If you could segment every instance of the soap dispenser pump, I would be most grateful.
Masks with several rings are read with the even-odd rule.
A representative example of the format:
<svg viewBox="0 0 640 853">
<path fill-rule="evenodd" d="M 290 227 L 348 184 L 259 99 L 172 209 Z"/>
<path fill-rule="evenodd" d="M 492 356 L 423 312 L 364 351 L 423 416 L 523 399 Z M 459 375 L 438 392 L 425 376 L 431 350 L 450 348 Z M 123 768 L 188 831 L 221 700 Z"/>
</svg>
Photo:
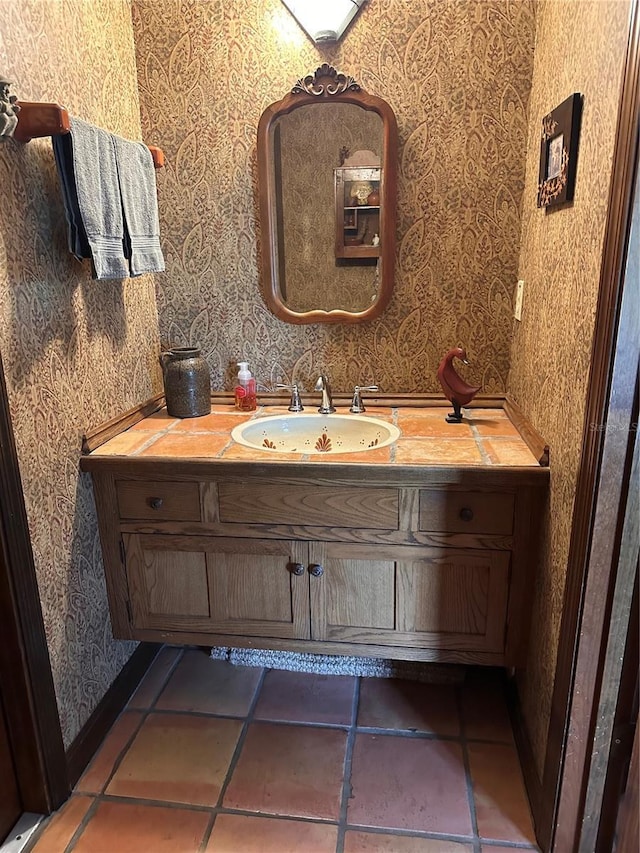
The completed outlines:
<svg viewBox="0 0 640 853">
<path fill-rule="evenodd" d="M 237 410 L 244 411 L 252 411 L 256 410 L 256 382 L 248 368 L 248 362 L 238 362 L 239 369 L 235 391 L 235 404 Z"/>
</svg>

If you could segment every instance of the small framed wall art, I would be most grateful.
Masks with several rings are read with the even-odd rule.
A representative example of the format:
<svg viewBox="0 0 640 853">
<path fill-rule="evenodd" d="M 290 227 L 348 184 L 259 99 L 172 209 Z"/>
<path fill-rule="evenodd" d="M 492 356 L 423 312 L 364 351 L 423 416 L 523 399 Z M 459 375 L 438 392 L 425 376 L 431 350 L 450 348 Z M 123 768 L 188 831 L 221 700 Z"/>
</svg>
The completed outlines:
<svg viewBox="0 0 640 853">
<path fill-rule="evenodd" d="M 542 119 L 542 128 L 537 207 L 547 207 L 573 200 L 575 184 L 582 103 L 581 93 L 574 93 Z"/>
</svg>

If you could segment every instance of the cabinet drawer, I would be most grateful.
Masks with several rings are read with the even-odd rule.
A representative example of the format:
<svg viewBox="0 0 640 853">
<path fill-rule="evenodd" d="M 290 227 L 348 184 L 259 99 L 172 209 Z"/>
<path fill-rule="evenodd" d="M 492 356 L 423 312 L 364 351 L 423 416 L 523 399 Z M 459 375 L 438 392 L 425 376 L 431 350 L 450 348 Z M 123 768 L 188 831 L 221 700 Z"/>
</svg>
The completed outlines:
<svg viewBox="0 0 640 853">
<path fill-rule="evenodd" d="M 506 493 L 472 492 L 424 489 L 420 491 L 420 505 L 419 528 L 422 531 L 458 533 L 478 533 L 504 535 L 510 535 L 513 529 L 514 495 Z"/>
<path fill-rule="evenodd" d="M 339 527 L 358 527 L 397 530 L 399 525 L 398 493 L 396 489 L 356 487 L 331 487 L 281 484 L 238 483 L 219 483 L 219 496 L 220 518 L 221 522 L 268 523 Z"/>
<path fill-rule="evenodd" d="M 199 521 L 201 517 L 199 487 L 197 482 L 135 481 L 122 480 L 116 482 L 119 516 L 123 519 L 146 519 L 188 521 Z"/>
</svg>

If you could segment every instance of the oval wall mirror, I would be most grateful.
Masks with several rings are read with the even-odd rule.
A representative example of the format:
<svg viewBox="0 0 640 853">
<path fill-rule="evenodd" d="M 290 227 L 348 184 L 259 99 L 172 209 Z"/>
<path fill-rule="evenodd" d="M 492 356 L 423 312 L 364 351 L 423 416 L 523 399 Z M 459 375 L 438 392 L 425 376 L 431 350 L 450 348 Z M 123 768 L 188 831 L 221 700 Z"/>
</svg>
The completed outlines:
<svg viewBox="0 0 640 853">
<path fill-rule="evenodd" d="M 262 245 L 262 289 L 267 306 L 279 319 L 292 323 L 356 323 L 378 318 L 392 296 L 395 255 L 397 126 L 393 111 L 387 102 L 362 90 L 355 80 L 325 64 L 297 83 L 286 97 L 268 107 L 261 116 L 258 129 L 258 168 Z"/>
</svg>

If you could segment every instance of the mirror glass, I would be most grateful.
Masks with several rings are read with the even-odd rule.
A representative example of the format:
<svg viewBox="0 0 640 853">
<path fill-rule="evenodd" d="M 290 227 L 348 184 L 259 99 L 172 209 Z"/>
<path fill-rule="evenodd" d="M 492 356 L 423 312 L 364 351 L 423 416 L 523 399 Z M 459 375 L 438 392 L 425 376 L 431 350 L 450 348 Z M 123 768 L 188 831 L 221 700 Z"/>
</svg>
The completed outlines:
<svg viewBox="0 0 640 853">
<path fill-rule="evenodd" d="M 397 148 L 395 118 L 387 103 L 363 92 L 355 82 L 325 66 L 298 83 L 291 94 L 267 109 L 261 119 L 258 137 L 258 160 L 261 214 L 263 292 L 268 306 L 281 319 L 295 323 L 326 322 L 358 322 L 379 316 L 391 297 L 395 248 L 395 159 Z M 327 79 L 337 90 L 341 79 L 351 81 L 353 88 L 328 93 Z"/>
<path fill-rule="evenodd" d="M 278 246 L 280 295 L 285 306 L 295 312 L 343 310 L 349 312 L 363 312 L 376 300 L 379 290 L 378 257 L 338 257 L 336 249 L 337 208 L 336 197 L 341 188 L 347 194 L 350 188 L 364 193 L 361 199 L 346 197 L 347 215 L 352 217 L 345 233 L 345 240 L 356 245 L 371 245 L 379 231 L 379 215 L 365 214 L 367 198 L 374 188 L 372 181 L 348 181 L 346 188 L 339 169 L 346 154 L 366 150 L 373 152 L 377 161 L 370 164 L 379 168 L 383 140 L 382 121 L 379 115 L 353 104 L 339 103 L 320 103 L 302 107 L 276 120 L 273 127 L 274 172 L 279 172 L 279 180 L 273 180 L 276 187 L 276 204 L 282 220 L 277 237 L 283 242 Z"/>
</svg>

